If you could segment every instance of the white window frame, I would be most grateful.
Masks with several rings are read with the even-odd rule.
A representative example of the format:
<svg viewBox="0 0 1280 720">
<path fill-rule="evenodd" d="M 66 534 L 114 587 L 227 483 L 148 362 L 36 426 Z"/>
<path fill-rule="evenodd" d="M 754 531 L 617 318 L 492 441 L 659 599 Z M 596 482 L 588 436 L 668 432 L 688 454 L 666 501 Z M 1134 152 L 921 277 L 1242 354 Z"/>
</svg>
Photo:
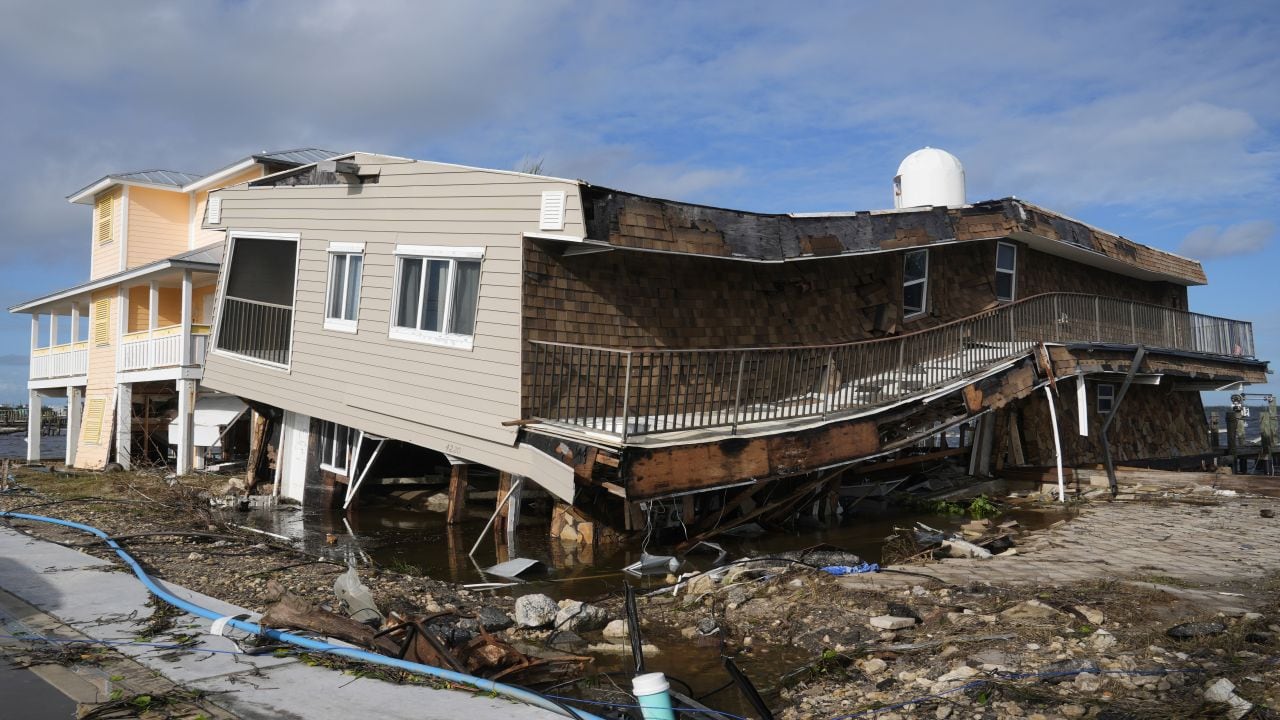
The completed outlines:
<svg viewBox="0 0 1280 720">
<path fill-rule="evenodd" d="M 392 305 L 389 332 L 389 339 L 422 343 L 471 351 L 474 345 L 474 335 L 448 332 L 448 324 L 452 322 L 453 302 L 458 260 L 479 260 L 483 263 L 485 248 L 469 246 L 439 246 L 397 245 L 395 251 L 395 279 L 391 301 Z M 432 260 L 447 261 L 449 266 L 444 312 L 446 332 L 430 331 L 398 326 L 402 259 L 414 258 L 423 260 L 423 281 L 419 291 L 418 313 L 425 312 L 426 262 Z"/>
<path fill-rule="evenodd" d="M 233 358 L 251 364 L 282 371 L 291 375 L 291 365 L 294 348 L 293 340 L 297 317 L 297 299 L 299 264 L 301 256 L 301 237 L 299 233 L 295 233 L 249 230 L 231 228 L 226 231 L 226 246 L 224 259 L 222 265 L 223 271 L 219 273 L 215 304 L 214 321 L 208 347 L 208 354 Z M 293 311 L 290 320 L 290 346 L 287 361 L 284 365 L 221 349 L 218 345 L 222 324 L 217 315 L 224 306 L 229 276 L 237 241 L 242 238 L 247 239 L 280 240 L 293 242 L 295 247 L 295 263 L 294 280 L 291 294 Z"/>
<path fill-rule="evenodd" d="M 998 279 L 1001 274 L 1006 274 L 1010 276 L 1011 280 L 1011 289 L 1009 297 L 1001 297 L 999 293 L 999 285 L 997 281 L 995 288 L 996 290 L 996 300 L 1004 302 L 1011 302 L 1017 299 L 1017 284 L 1018 248 L 1016 244 L 1005 242 L 997 242 L 995 262 L 995 272 Z M 1001 247 L 1007 247 L 1011 249 L 1013 253 L 1013 267 L 1010 269 L 1002 269 L 999 264 L 1000 251 Z"/>
<path fill-rule="evenodd" d="M 1096 411 L 1100 414 L 1104 416 L 1112 412 L 1115 406 L 1115 392 L 1116 386 L 1111 383 L 1098 383 L 1095 388 L 1096 400 Z M 1106 406 L 1104 410 L 1104 399 L 1106 402 Z M 1104 388 L 1106 391 L 1104 395 Z"/>
<path fill-rule="evenodd" d="M 351 462 L 353 428 L 322 420 L 319 433 L 320 437 L 320 443 L 319 452 L 321 469 L 338 475 L 347 476 Z M 343 463 L 339 466 L 335 461 L 333 450 L 341 448 L 343 456 Z M 326 427 L 331 431 L 333 440 L 327 449 L 325 437 Z M 339 446 L 336 441 L 340 430 L 345 434 L 345 442 Z"/>
<path fill-rule="evenodd" d="M 356 334 L 358 328 L 360 301 L 359 295 L 362 291 L 362 278 L 364 267 L 364 255 L 365 243 L 353 243 L 331 242 L 327 248 L 328 256 L 327 283 L 325 297 L 323 328 L 329 330 Z M 349 288 L 348 277 L 350 270 L 348 258 L 345 262 L 341 286 L 336 288 L 333 284 L 333 266 L 339 256 L 347 257 L 357 255 L 361 257 L 360 277 L 357 278 L 355 312 L 355 317 L 349 319 L 330 317 L 335 289 L 343 295 L 339 306 L 345 308 L 347 299 L 345 295 Z"/>
<path fill-rule="evenodd" d="M 904 320 L 925 315 L 928 309 L 929 291 L 928 283 L 930 268 L 929 249 L 920 249 L 906 252 L 903 256 L 902 309 Z M 925 260 L 925 269 L 923 278 L 909 281 L 906 278 L 906 269 L 909 257 L 918 253 L 923 253 Z M 906 288 L 914 285 L 923 285 L 920 309 L 908 311 L 905 301 Z"/>
</svg>

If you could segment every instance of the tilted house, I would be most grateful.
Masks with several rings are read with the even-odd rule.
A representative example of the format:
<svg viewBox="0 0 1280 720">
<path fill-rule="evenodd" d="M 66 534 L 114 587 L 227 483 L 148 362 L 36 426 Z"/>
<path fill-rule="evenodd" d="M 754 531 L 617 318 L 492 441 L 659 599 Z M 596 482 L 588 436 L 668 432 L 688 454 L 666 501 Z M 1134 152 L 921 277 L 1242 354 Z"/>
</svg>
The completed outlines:
<svg viewBox="0 0 1280 720">
<path fill-rule="evenodd" d="M 66 464 L 99 470 L 112 460 L 127 468 L 137 462 L 166 462 L 173 447 L 177 470 L 188 472 L 207 448 L 219 444 L 217 421 L 227 422 L 241 404 L 233 398 L 197 398 L 222 252 L 223 231 L 201 227 L 207 215 L 217 216 L 216 202 L 209 208 L 210 191 L 332 156 L 333 152 L 311 149 L 256 153 L 207 175 L 158 170 L 110 174 L 69 196 L 69 202 L 92 207 L 89 281 L 11 307 L 9 311 L 31 315 L 31 356 L 28 386 L 32 420 L 37 423 L 44 398 L 67 398 Z M 40 461 L 39 425 L 29 432 L 28 460 Z"/>
<path fill-rule="evenodd" d="M 228 232 L 216 323 L 203 381 L 208 387 L 244 398 L 281 426 L 279 477 L 284 494 L 302 500 L 311 489 L 353 497 L 360 482 L 407 464 L 426 464 L 481 465 L 530 479 L 561 499 L 612 519 L 635 516 L 638 502 L 676 496 L 694 514 L 724 506 L 724 488 L 736 487 L 735 500 L 780 478 L 830 478 L 829 471 L 909 449 L 941 431 L 978 418 L 973 467 L 980 474 L 996 463 L 1052 464 L 1055 455 L 1046 402 L 1058 403 L 1068 461 L 1091 462 L 1104 451 L 1099 421 L 1126 397 L 1109 433 L 1116 460 L 1193 455 L 1209 452 L 1199 391 L 1265 380 L 1266 364 L 1254 358 L 1250 324 L 1188 312 L 1186 287 L 1206 283 L 1199 263 L 1101 231 L 1018 199 L 864 212 L 799 215 L 742 212 L 640 196 L 572 180 L 358 153 L 220 190 L 222 217 L 204 227 Z M 1149 407 L 1160 407 L 1159 432 L 1145 433 Z"/>
</svg>

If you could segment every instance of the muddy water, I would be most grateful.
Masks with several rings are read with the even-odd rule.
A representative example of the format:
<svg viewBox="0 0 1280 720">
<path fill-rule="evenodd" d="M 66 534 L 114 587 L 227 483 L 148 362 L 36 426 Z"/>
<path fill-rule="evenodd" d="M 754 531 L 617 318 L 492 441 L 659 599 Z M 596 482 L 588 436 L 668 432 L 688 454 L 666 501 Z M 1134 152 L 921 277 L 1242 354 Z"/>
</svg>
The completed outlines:
<svg viewBox="0 0 1280 720">
<path fill-rule="evenodd" d="M 556 598 L 595 599 L 622 594 L 625 581 L 643 590 L 665 587 L 674 579 L 667 573 L 636 577 L 620 569 L 640 559 L 641 542 L 611 550 L 590 552 L 549 539 L 549 520 L 526 511 L 518 535 L 508 547 L 495 547 L 492 535 L 486 536 L 472 560 L 467 554 L 483 530 L 487 516 L 476 503 L 475 512 L 458 526 L 446 527 L 443 513 L 380 507 L 363 507 L 344 516 L 341 512 L 307 512 L 286 508 L 271 512 L 256 512 L 245 515 L 246 524 L 300 540 L 307 552 L 337 560 L 372 560 L 383 566 L 461 583 L 504 582 L 482 569 L 515 556 L 544 562 L 548 569 L 518 585 L 498 590 L 517 595 L 541 592 Z M 731 559 L 810 547 L 823 542 L 856 553 L 869 562 L 880 562 L 885 539 L 897 527 L 910 527 L 918 521 L 939 529 L 955 529 L 968 520 L 965 516 L 881 510 L 849 516 L 843 523 L 784 533 L 772 533 L 753 538 L 716 537 Z M 720 660 L 720 649 L 715 639 L 684 639 L 674 629 L 647 637 L 661 652 L 648 660 L 648 670 L 661 670 L 689 685 L 697 696 L 719 688 L 729 679 Z M 757 645 L 755 652 L 737 658 L 740 667 L 763 690 L 773 686 L 782 675 L 814 659 L 809 653 L 785 646 Z M 629 655 L 598 655 L 598 671 L 619 673 L 616 682 L 626 691 L 631 673 Z M 710 707 L 745 715 L 751 711 L 732 686 L 706 699 Z M 1022 510 L 1007 515 L 1030 530 L 1045 526 L 1064 517 L 1059 513 Z M 680 572 L 711 568 L 717 559 L 714 554 L 689 556 Z M 649 552 L 661 553 L 664 549 L 650 546 Z"/>
</svg>

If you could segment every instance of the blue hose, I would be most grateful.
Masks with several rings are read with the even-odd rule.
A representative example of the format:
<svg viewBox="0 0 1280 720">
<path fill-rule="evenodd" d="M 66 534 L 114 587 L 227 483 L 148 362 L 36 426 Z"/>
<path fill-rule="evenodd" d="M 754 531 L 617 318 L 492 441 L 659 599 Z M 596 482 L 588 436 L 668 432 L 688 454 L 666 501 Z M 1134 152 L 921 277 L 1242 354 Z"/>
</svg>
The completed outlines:
<svg viewBox="0 0 1280 720">
<path fill-rule="evenodd" d="M 386 656 L 363 650 L 341 646 L 264 627 L 256 623 L 232 619 L 226 625 L 248 633 L 263 636 L 309 650 L 394 668 L 471 687 L 483 692 L 502 695 L 568 717 L 569 713 L 561 705 L 532 691 L 440 668 Z M 156 583 L 142 568 L 138 562 L 104 531 L 85 524 L 37 515 L 0 511 L 0 517 L 48 523 L 75 529 L 91 534 L 105 541 L 130 568 L 146 588 L 157 597 L 189 614 L 211 620 L 220 619 L 221 615 L 175 596 Z M 573 712 L 583 720 L 605 720 L 597 716 L 575 708 Z"/>
</svg>

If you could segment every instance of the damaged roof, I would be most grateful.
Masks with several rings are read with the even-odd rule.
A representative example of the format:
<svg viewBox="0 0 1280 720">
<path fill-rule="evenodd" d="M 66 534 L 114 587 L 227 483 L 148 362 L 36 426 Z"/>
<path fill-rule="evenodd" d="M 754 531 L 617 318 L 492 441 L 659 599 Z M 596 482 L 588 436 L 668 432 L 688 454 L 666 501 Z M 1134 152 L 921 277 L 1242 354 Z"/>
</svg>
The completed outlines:
<svg viewBox="0 0 1280 720">
<path fill-rule="evenodd" d="M 1110 270 L 1186 285 L 1202 285 L 1208 281 L 1198 262 L 1093 228 L 1081 222 L 1012 197 L 953 207 L 922 207 L 896 210 L 809 214 L 773 214 L 739 211 L 649 197 L 582 183 L 582 198 L 587 237 L 616 247 L 773 262 L 887 251 L 941 243 L 1002 238 L 1020 239 L 1035 248 Z"/>
</svg>

